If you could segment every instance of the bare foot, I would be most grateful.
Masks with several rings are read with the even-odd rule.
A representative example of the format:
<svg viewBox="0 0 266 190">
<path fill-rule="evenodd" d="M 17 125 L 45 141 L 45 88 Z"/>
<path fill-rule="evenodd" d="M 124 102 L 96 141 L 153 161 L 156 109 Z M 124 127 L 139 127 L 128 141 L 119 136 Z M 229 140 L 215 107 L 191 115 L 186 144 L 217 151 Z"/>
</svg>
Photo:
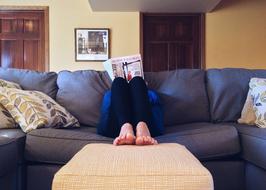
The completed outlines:
<svg viewBox="0 0 266 190">
<path fill-rule="evenodd" d="M 154 145 L 158 144 L 157 140 L 155 140 L 155 139 L 151 137 L 149 130 L 146 123 L 144 122 L 140 122 L 137 124 L 136 131 L 136 145 Z"/>
<path fill-rule="evenodd" d="M 114 145 L 131 145 L 135 143 L 135 137 L 132 125 L 128 123 L 125 123 L 121 128 L 119 136 L 116 138 L 115 139 L 113 142 Z"/>
</svg>

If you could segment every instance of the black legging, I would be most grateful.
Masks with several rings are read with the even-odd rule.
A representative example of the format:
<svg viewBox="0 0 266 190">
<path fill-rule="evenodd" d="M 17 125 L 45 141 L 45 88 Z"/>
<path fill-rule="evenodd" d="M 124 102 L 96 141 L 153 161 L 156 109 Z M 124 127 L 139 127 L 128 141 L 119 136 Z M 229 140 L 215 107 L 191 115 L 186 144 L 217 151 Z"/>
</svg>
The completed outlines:
<svg viewBox="0 0 266 190">
<path fill-rule="evenodd" d="M 111 116 L 112 118 L 111 121 L 117 124 L 110 124 L 107 132 L 106 136 L 114 137 L 119 135 L 122 124 L 128 123 L 132 124 L 134 131 L 138 122 L 142 121 L 146 123 L 152 135 L 153 133 L 151 117 L 152 119 L 152 113 L 148 95 L 148 90 L 144 80 L 140 77 L 135 77 L 131 79 L 129 83 L 124 79 L 120 77 L 114 79 L 111 89 Z"/>
</svg>

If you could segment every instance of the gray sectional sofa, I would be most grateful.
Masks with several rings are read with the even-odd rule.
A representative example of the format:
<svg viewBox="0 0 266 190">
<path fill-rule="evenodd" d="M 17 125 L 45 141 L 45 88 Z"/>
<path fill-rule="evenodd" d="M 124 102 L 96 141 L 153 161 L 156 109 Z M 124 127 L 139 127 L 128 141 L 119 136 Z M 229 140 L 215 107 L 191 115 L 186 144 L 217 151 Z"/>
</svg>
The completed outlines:
<svg viewBox="0 0 266 190">
<path fill-rule="evenodd" d="M 251 77 L 266 77 L 266 70 L 228 69 L 221 69 L 197 70 L 189 69 L 145 74 L 145 79 L 148 83 L 149 88 L 156 90 L 159 94 L 163 105 L 164 112 L 165 134 L 156 138 L 160 143 L 173 142 L 185 145 L 210 171 L 214 177 L 215 190 L 265 190 L 266 184 L 266 129 L 261 129 L 254 126 L 236 124 L 245 101 L 248 90 L 248 83 Z M 96 125 L 100 115 L 100 107 L 102 98 L 105 91 L 110 88 L 111 82 L 106 72 L 96 71 L 78 71 L 74 72 L 64 71 L 58 73 L 40 73 L 32 71 L 0 68 L 0 78 L 19 83 L 25 90 L 39 90 L 49 95 L 66 108 L 81 122 L 81 129 L 58 129 L 46 128 L 34 130 L 25 135 L 20 129 L 0 129 L 0 190 L 50 190 L 53 176 L 65 163 L 85 145 L 89 143 L 112 143 L 113 139 L 100 136 L 96 134 Z"/>
</svg>

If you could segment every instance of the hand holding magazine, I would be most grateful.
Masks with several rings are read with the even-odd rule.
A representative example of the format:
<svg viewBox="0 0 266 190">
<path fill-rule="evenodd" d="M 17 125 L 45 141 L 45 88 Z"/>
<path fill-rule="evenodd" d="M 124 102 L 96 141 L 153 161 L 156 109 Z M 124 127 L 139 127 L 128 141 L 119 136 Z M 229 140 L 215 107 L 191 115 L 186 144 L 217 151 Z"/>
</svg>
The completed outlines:
<svg viewBox="0 0 266 190">
<path fill-rule="evenodd" d="M 112 58 L 102 63 L 105 69 L 108 73 L 111 79 L 113 80 L 117 77 L 121 77 L 126 79 L 129 82 L 133 77 L 138 76 L 144 78 L 143 71 L 142 63 L 140 54 L 136 55 L 122 57 Z"/>
</svg>

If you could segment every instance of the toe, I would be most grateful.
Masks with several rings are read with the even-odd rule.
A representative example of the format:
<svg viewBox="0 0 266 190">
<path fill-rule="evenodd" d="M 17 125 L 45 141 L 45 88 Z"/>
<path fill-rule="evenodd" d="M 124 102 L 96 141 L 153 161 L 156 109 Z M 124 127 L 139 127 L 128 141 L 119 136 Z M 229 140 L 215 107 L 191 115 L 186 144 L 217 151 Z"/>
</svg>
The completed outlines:
<svg viewBox="0 0 266 190">
<path fill-rule="evenodd" d="M 127 133 L 126 135 L 126 139 L 131 141 L 134 140 L 135 137 L 133 137 L 135 136 L 130 133 Z"/>
<path fill-rule="evenodd" d="M 119 139 L 124 140 L 126 137 L 126 135 L 123 135 L 119 137 L 121 138 Z"/>
<path fill-rule="evenodd" d="M 154 144 L 152 142 L 152 138 L 149 136 L 147 136 L 147 143 L 150 144 Z"/>
<path fill-rule="evenodd" d="M 126 135 L 126 137 L 128 144 L 134 144 L 135 142 L 135 136 L 133 134 L 129 133 Z"/>
<path fill-rule="evenodd" d="M 143 145 L 143 138 L 141 137 L 137 137 L 136 140 L 136 145 Z"/>
<path fill-rule="evenodd" d="M 147 136 L 143 136 L 143 141 L 144 143 L 142 144 L 148 144 L 148 140 Z"/>
<path fill-rule="evenodd" d="M 119 141 L 119 137 L 118 137 L 116 138 L 115 138 L 114 142 L 113 140 L 113 145 L 118 145 Z"/>
</svg>

